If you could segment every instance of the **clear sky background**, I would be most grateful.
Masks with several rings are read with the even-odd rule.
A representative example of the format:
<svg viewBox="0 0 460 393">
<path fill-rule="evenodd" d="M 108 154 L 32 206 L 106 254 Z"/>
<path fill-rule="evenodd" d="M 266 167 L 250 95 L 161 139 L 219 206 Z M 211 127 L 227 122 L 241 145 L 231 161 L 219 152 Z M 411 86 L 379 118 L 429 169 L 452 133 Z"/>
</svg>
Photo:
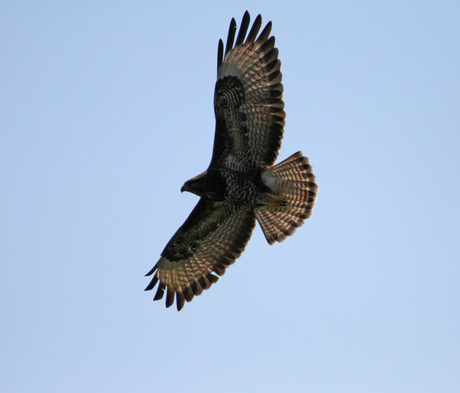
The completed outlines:
<svg viewBox="0 0 460 393">
<path fill-rule="evenodd" d="M 0 2 L 0 384 L 1 392 L 390 392 L 460 392 L 460 3 L 456 1 L 320 2 L 233 2 L 5 1 Z M 184 181 L 205 170 L 210 161 L 214 132 L 213 98 L 218 38 L 226 38 L 231 17 L 239 23 L 246 8 L 253 18 L 260 12 L 265 23 L 271 20 L 282 64 L 287 120 L 280 160 L 301 149 L 312 161 L 320 188 L 314 215 L 292 238 L 270 247 L 257 227 L 245 253 L 210 290 L 186 305 L 180 313 L 152 300 L 154 293 L 142 291 L 150 280 L 144 276 L 157 261 L 165 245 L 199 200 L 195 195 L 179 192 Z"/>
</svg>

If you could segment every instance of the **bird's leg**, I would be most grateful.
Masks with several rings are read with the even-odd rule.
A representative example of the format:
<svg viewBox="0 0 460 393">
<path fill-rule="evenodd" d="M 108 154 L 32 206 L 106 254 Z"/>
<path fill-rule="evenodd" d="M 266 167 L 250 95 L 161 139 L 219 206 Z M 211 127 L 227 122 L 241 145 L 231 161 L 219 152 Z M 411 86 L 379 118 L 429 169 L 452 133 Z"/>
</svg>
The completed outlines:
<svg viewBox="0 0 460 393">
<path fill-rule="evenodd" d="M 279 196 L 268 193 L 265 193 L 266 196 L 268 196 L 268 200 L 264 201 L 263 205 L 271 207 L 283 207 L 288 205 L 288 201 L 282 196 Z"/>
</svg>

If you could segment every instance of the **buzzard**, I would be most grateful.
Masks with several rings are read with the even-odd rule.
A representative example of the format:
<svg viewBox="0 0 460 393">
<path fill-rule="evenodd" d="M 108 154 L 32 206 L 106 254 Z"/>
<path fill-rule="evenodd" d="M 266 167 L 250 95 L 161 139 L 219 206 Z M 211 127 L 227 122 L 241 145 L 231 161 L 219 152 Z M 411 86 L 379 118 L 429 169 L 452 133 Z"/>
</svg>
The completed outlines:
<svg viewBox="0 0 460 393">
<path fill-rule="evenodd" d="M 236 22 L 231 20 L 225 51 L 222 39 L 218 45 L 218 62 L 214 101 L 216 124 L 213 152 L 209 167 L 201 174 L 185 182 L 180 191 L 188 191 L 200 196 L 200 200 L 189 216 L 167 244 L 158 262 L 146 275 L 154 277 L 145 290 L 151 290 L 158 284 L 154 300 L 162 299 L 166 290 L 166 307 L 171 307 L 175 297 L 178 310 L 216 282 L 243 252 L 258 221 L 269 244 L 282 241 L 294 234 L 307 218 L 311 217 L 318 190 L 310 161 L 300 151 L 274 166 L 281 144 L 285 122 L 282 77 L 275 40 L 270 34 L 272 25 L 268 23 L 259 35 L 262 19 L 259 14 L 248 34 L 250 18 L 247 10 L 243 17 L 240 29 L 235 42 Z"/>
</svg>

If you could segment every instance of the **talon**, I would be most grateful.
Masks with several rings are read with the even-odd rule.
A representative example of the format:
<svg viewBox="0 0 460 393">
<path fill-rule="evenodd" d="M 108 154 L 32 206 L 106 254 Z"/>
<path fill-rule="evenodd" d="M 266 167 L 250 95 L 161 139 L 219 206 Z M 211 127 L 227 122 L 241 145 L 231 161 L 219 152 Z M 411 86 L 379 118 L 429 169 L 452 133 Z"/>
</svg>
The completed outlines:
<svg viewBox="0 0 460 393">
<path fill-rule="evenodd" d="M 264 203 L 264 205 L 274 207 L 284 207 L 288 205 L 288 201 L 281 196 L 277 196 L 272 194 L 266 193 L 266 195 L 271 199 Z"/>
</svg>

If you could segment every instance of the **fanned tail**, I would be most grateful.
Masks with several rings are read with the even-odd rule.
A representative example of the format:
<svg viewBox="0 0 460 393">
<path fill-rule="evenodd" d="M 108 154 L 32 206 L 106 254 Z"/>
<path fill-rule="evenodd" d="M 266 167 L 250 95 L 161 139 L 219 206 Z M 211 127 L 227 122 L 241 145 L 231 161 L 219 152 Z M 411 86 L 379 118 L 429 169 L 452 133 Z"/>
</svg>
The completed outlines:
<svg viewBox="0 0 460 393">
<path fill-rule="evenodd" d="M 289 236 L 294 235 L 298 227 L 302 225 L 304 221 L 312 216 L 312 210 L 315 205 L 318 189 L 313 169 L 308 158 L 303 156 L 302 152 L 299 151 L 283 161 L 265 171 L 262 175 L 262 182 L 271 189 L 270 193 L 271 201 L 260 206 L 255 209 L 256 216 L 259 223 L 269 244 L 283 241 Z"/>
</svg>

